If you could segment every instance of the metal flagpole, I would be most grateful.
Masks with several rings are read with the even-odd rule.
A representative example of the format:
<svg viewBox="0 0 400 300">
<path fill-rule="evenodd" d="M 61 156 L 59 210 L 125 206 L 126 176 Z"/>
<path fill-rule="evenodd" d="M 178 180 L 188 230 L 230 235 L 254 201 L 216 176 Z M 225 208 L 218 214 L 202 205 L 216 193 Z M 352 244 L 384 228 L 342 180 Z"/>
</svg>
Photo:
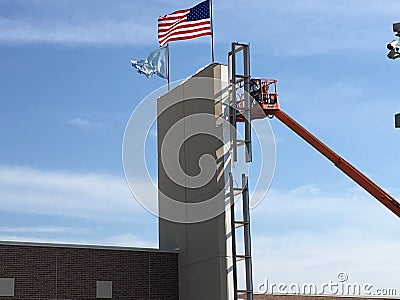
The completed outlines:
<svg viewBox="0 0 400 300">
<path fill-rule="evenodd" d="M 215 61 L 214 50 L 214 36 L 213 19 L 213 11 L 212 0 L 209 0 L 210 17 L 211 21 L 211 44 L 212 44 L 211 48 L 212 52 L 212 63 L 216 62 Z"/>
<path fill-rule="evenodd" d="M 168 91 L 170 91 L 170 58 L 169 43 L 167 43 L 167 73 L 168 87 Z"/>
</svg>

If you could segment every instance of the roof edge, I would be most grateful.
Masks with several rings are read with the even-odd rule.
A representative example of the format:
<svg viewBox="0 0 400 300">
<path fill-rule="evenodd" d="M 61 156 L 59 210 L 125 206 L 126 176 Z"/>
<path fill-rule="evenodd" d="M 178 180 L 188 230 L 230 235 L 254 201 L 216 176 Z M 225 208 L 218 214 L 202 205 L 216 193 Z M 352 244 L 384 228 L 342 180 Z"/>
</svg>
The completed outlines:
<svg viewBox="0 0 400 300">
<path fill-rule="evenodd" d="M 16 246 L 37 247 L 60 248 L 83 249 L 111 250 L 128 251 L 146 252 L 169 253 L 179 253 L 179 251 L 167 251 L 161 250 L 157 248 L 144 248 L 134 247 L 122 246 L 102 245 L 80 244 L 58 243 L 49 243 L 31 242 L 9 241 L 0 241 L 0 245 L 11 246 Z"/>
</svg>

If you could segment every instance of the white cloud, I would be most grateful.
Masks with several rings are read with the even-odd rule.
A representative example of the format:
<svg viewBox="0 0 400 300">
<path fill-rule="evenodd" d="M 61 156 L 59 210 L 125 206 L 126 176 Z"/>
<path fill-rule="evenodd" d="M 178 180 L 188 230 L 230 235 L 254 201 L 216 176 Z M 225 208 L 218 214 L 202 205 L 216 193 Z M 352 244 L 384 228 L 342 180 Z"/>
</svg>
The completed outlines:
<svg viewBox="0 0 400 300">
<path fill-rule="evenodd" d="M 156 42 L 156 27 L 152 24 L 143 24 L 135 23 L 134 18 L 130 21 L 106 20 L 86 20 L 75 23 L 70 23 L 66 20 L 54 18 L 36 18 L 31 20 L 11 19 L 0 17 L 0 43 L 51 43 L 74 44 L 84 43 L 91 44 L 123 44 L 134 45 L 151 44 Z"/>
<path fill-rule="evenodd" d="M 305 230 L 314 229 L 325 229 L 333 224 L 338 228 L 363 228 L 366 230 L 374 231 L 384 230 L 385 234 L 393 234 L 396 227 L 397 221 L 396 215 L 383 205 L 376 199 L 360 187 L 349 182 L 346 184 L 336 184 L 332 183 L 331 187 L 323 187 L 319 188 L 315 185 L 307 185 L 298 187 L 293 189 L 283 190 L 274 188 L 270 189 L 263 202 L 252 211 L 255 216 L 268 216 L 267 220 L 278 223 L 282 220 L 289 221 L 291 220 L 290 225 L 297 222 L 302 225 L 310 226 Z M 393 197 L 398 198 L 400 190 L 392 188 L 390 190 Z M 295 226 L 288 226 L 295 231 L 299 228 Z M 314 228 L 313 223 L 318 223 L 318 228 Z"/>
<path fill-rule="evenodd" d="M 157 17 L 168 12 L 173 8 L 167 3 L 151 0 L 146 2 L 121 0 L 116 3 L 100 0 L 90 0 L 80 1 L 72 0 L 64 1 L 32 0 L 30 1 L 18 1 L 10 7 L 0 3 L 0 43 L 22 44 L 27 43 L 52 43 L 72 45 L 76 44 L 123 45 L 142 45 L 157 44 Z"/>
<path fill-rule="evenodd" d="M 107 246 L 108 245 L 119 246 L 138 247 L 149 248 L 158 248 L 158 244 L 157 239 L 153 240 L 148 240 L 144 239 L 141 237 L 128 233 L 124 234 L 118 235 L 108 238 L 106 241 Z"/>
<path fill-rule="evenodd" d="M 307 0 L 297 3 L 287 0 L 282 1 L 241 1 L 215 2 L 214 7 L 214 19 L 216 42 L 230 42 L 236 39 L 250 41 L 258 48 L 270 53 L 290 55 L 306 55 L 333 52 L 343 50 L 356 50 L 362 52 L 377 51 L 385 46 L 385 31 L 389 37 L 391 33 L 391 22 L 396 20 L 396 13 L 400 8 L 398 1 L 387 0 L 383 6 L 380 2 L 358 0 L 349 2 L 343 0 L 328 2 L 316 0 Z M 0 43 L 56 43 L 71 44 L 75 43 L 106 44 L 148 45 L 157 43 L 157 16 L 169 13 L 176 9 L 188 8 L 189 4 L 172 4 L 159 1 L 136 2 L 120 0 L 116 6 L 107 1 L 69 1 L 38 1 L 20 2 L 16 13 L 3 15 L 0 19 Z M 245 18 L 246 26 L 236 20 Z M 204 39 L 197 39 L 196 42 L 204 42 Z"/>
<path fill-rule="evenodd" d="M 52 233 L 64 233 L 70 230 L 66 227 L 16 227 L 1 227 L 0 225 L 0 232 L 5 233 L 47 233 L 45 234 Z"/>
<path fill-rule="evenodd" d="M 308 185 L 289 190 L 272 189 L 263 203 L 256 209 L 252 211 L 254 266 L 254 283 L 259 285 L 266 277 L 273 282 L 296 283 L 313 282 L 318 283 L 335 279 L 336 274 L 341 271 L 348 272 L 351 282 L 369 282 L 378 287 L 390 287 L 394 286 L 399 266 L 394 256 L 400 251 L 400 241 L 398 237 L 398 219 L 373 199 L 358 188 L 349 188 L 339 191 L 326 193 L 323 189 L 313 185 Z M 145 211 L 132 198 L 123 178 L 101 174 L 86 174 L 61 171 L 46 171 L 25 167 L 10 167 L 0 166 L 0 206 L 3 212 L 27 213 L 81 217 L 100 220 L 125 219 L 134 218 Z M 79 229 L 66 226 L 1 226 L 0 231 L 0 240 L 37 242 L 145 247 L 157 247 L 156 238 L 144 237 L 131 232 L 93 234 L 94 228 Z M 157 195 L 148 195 L 156 200 Z"/>
<path fill-rule="evenodd" d="M 87 128 L 92 126 L 93 124 L 90 120 L 79 118 L 74 118 L 70 120 L 69 119 L 68 124 L 79 127 Z"/>
<path fill-rule="evenodd" d="M 344 51 L 362 53 L 385 52 L 386 38 L 392 37 L 391 23 L 398 19 L 396 13 L 400 8 L 399 2 L 394 0 L 386 1 L 384 5 L 379 2 L 361 0 L 351 1 L 333 1 L 329 2 L 316 0 L 310 0 L 295 2 L 288 0 L 281 1 L 253 1 L 250 5 L 249 1 L 232 1 L 229 6 L 225 3 L 216 4 L 215 24 L 217 40 L 221 39 L 227 42 L 238 39 L 238 36 L 250 41 L 258 53 L 272 54 L 279 56 L 303 56 L 317 54 L 329 54 Z M 239 17 L 246 20 L 246 26 L 237 21 Z"/>
<path fill-rule="evenodd" d="M 298 233 L 272 237 L 268 236 L 254 236 L 253 242 L 254 256 L 254 279 L 255 287 L 267 278 L 269 282 L 290 284 L 294 283 L 301 284 L 311 282 L 319 286 L 324 282 L 332 280 L 337 282 L 337 273 L 346 272 L 349 277 L 348 283 L 371 283 L 377 288 L 398 288 L 397 276 L 400 263 L 395 258 L 400 249 L 400 243 L 399 239 L 372 237 L 362 229 L 355 231 L 333 229 L 324 235 L 313 233 Z"/>
<path fill-rule="evenodd" d="M 10 167 L 0 166 L 0 206 L 3 211 L 24 212 L 54 215 L 59 215 L 111 220 L 121 218 L 130 218 L 145 213 L 144 209 L 140 206 L 130 193 L 128 186 L 123 177 L 92 173 L 75 173 L 64 171 L 47 171 L 26 167 Z M 156 201 L 156 195 L 149 195 L 147 201 Z M 142 183 L 143 189 L 149 190 L 147 183 Z"/>
<path fill-rule="evenodd" d="M 400 264 L 396 259 L 396 255 L 400 250 L 400 240 L 398 235 L 399 223 L 396 216 L 359 188 L 351 188 L 345 187 L 336 191 L 334 185 L 329 192 L 312 185 L 308 185 L 289 190 L 282 190 L 272 189 L 265 200 L 259 207 L 252 211 L 252 218 L 254 273 L 254 280 L 255 286 L 263 282 L 266 277 L 270 283 L 300 284 L 311 282 L 319 285 L 330 280 L 335 281 L 338 273 L 344 270 L 349 276 L 349 282 L 370 283 L 377 288 L 397 288 L 397 275 Z"/>
<path fill-rule="evenodd" d="M 129 233 L 118 235 L 95 237 L 92 235 L 87 235 L 83 238 L 80 236 L 68 237 L 62 236 L 58 236 L 44 235 L 40 237 L 31 235 L 21 235 L 17 233 L 23 233 L 17 231 L 15 235 L 9 234 L 0 234 L 0 241 L 13 242 L 28 242 L 41 243 L 64 244 L 90 245 L 111 246 L 129 247 L 146 248 L 158 248 L 158 244 L 157 239 L 152 240 L 137 236 Z M 49 233 L 44 231 L 41 233 Z"/>
</svg>

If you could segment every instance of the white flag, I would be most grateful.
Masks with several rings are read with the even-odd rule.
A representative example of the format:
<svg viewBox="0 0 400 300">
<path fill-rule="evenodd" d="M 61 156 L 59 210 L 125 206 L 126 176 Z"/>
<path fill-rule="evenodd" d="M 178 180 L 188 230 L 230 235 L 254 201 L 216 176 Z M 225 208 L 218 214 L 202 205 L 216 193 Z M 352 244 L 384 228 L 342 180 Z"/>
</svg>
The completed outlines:
<svg viewBox="0 0 400 300">
<path fill-rule="evenodd" d="M 167 59 L 168 51 L 167 47 L 163 47 L 159 49 L 150 53 L 148 57 L 144 60 L 131 60 L 132 66 L 141 74 L 143 74 L 150 78 L 153 74 L 157 74 L 160 77 L 167 79 L 168 75 L 168 66 Z"/>
</svg>

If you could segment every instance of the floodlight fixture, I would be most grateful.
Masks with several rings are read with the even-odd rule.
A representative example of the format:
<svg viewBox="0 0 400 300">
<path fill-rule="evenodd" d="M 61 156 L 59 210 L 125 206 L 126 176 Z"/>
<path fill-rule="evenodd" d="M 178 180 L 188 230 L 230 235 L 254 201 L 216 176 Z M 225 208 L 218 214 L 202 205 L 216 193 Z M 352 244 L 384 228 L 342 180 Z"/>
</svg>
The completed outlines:
<svg viewBox="0 0 400 300">
<path fill-rule="evenodd" d="M 395 50 L 395 51 L 399 49 L 398 44 L 399 46 L 399 42 L 396 40 L 395 40 L 391 41 L 391 42 L 387 44 L 387 48 L 390 50 Z"/>
<path fill-rule="evenodd" d="M 393 30 L 396 34 L 396 36 L 400 36 L 400 23 L 394 23 L 393 26 Z"/>
<path fill-rule="evenodd" d="M 400 58 L 400 50 L 399 41 L 396 40 L 392 40 L 391 42 L 387 44 L 387 48 L 389 51 L 389 53 L 387 55 L 388 58 L 392 60 L 394 60 L 398 58 Z M 394 34 L 400 38 L 400 23 L 393 23 L 393 31 L 396 33 Z"/>
<path fill-rule="evenodd" d="M 387 55 L 387 56 L 389 59 L 394 60 L 400 58 L 400 53 L 398 49 L 396 50 L 397 49 L 394 49 L 390 50 L 388 54 Z"/>
</svg>

